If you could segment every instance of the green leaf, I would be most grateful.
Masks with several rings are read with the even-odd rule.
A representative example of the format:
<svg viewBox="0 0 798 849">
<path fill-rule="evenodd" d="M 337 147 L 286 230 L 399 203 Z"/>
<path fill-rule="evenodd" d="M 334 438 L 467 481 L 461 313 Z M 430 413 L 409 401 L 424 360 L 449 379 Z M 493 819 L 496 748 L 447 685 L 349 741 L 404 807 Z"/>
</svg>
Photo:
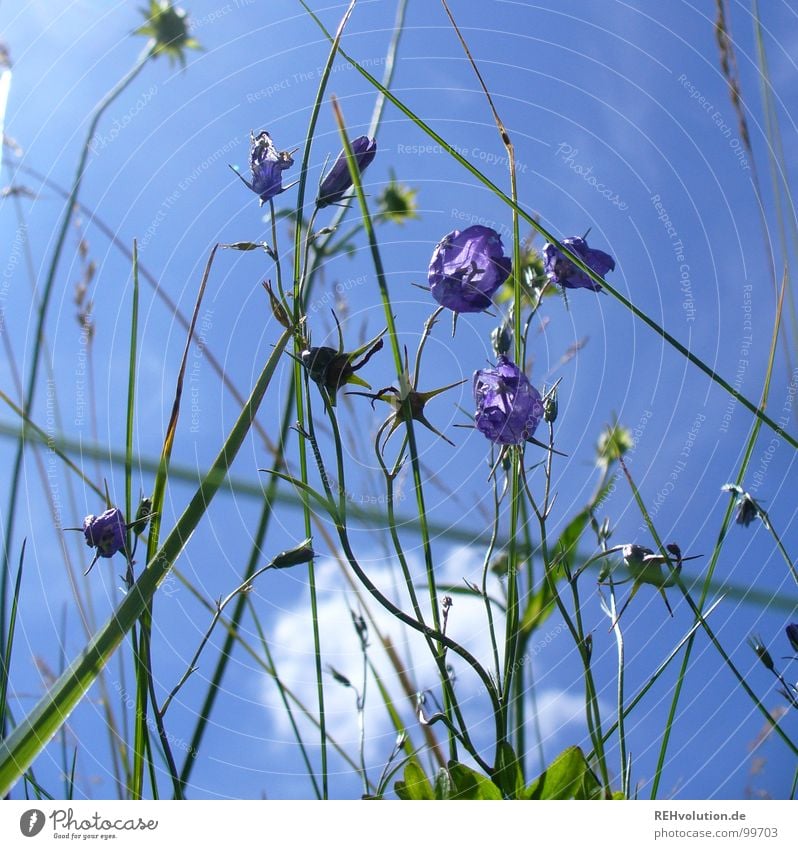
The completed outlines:
<svg viewBox="0 0 798 849">
<path fill-rule="evenodd" d="M 448 771 L 454 790 L 450 798 L 461 800 L 502 800 L 502 793 L 498 786 L 485 776 L 462 764 L 452 761 L 448 765 Z"/>
<path fill-rule="evenodd" d="M 435 795 L 433 789 L 423 770 L 415 761 L 410 761 L 405 768 L 403 780 L 397 781 L 395 785 L 395 791 L 398 797 L 403 800 L 435 800 Z"/>
<path fill-rule="evenodd" d="M 580 747 L 573 746 L 568 748 L 555 758 L 543 773 L 534 780 L 524 792 L 523 797 L 532 800 L 542 800 L 595 799 L 600 797 L 601 785 L 589 765 Z"/>
</svg>

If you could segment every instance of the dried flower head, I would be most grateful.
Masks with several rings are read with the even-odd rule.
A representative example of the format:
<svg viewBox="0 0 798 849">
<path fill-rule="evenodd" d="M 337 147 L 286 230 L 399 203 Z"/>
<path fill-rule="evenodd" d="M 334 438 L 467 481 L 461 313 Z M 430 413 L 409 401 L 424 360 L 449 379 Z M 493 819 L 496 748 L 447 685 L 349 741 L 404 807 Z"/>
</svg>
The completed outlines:
<svg viewBox="0 0 798 849">
<path fill-rule="evenodd" d="M 165 0 L 150 0 L 149 8 L 140 10 L 145 17 L 146 23 L 134 32 L 150 38 L 153 44 L 152 56 L 167 55 L 171 61 L 178 61 L 185 66 L 185 49 L 201 49 L 198 41 L 189 35 L 189 24 L 186 11 Z"/>
</svg>

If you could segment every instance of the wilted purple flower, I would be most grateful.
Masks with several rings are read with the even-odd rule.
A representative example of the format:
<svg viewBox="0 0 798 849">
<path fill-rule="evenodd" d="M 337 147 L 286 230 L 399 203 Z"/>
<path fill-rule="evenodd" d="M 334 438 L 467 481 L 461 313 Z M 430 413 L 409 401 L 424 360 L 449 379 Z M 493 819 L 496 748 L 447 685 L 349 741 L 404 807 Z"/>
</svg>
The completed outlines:
<svg viewBox="0 0 798 849">
<path fill-rule="evenodd" d="M 261 206 L 265 203 L 283 191 L 282 180 L 282 172 L 293 165 L 293 158 L 290 152 L 284 151 L 278 153 L 268 132 L 263 131 L 256 137 L 251 131 L 250 138 L 250 166 L 252 181 L 248 181 L 236 171 L 241 180 L 254 192 L 259 195 Z"/>
<path fill-rule="evenodd" d="M 433 296 L 438 303 L 456 312 L 481 312 L 491 305 L 491 297 L 509 276 L 512 266 L 511 259 L 505 256 L 500 235 L 495 230 L 481 225 L 474 225 L 462 231 L 455 230 L 444 237 L 436 247 L 430 263 L 428 278 Z"/>
<path fill-rule="evenodd" d="M 473 383 L 475 400 L 477 407 L 475 419 L 477 429 L 493 442 L 505 445 L 518 445 L 532 437 L 544 413 L 544 409 L 541 396 L 518 367 L 505 356 L 500 356 L 496 367 L 479 370 L 475 373 Z"/>
<path fill-rule="evenodd" d="M 785 627 L 787 637 L 793 650 L 798 652 L 798 623 L 792 623 Z"/>
<path fill-rule="evenodd" d="M 342 151 L 329 171 L 323 179 L 320 187 L 317 202 L 317 207 L 322 208 L 340 201 L 352 185 L 351 177 L 347 160 L 346 152 Z M 375 157 L 377 149 L 376 139 L 370 139 L 366 136 L 361 136 L 352 141 L 351 146 L 361 175 L 371 163 Z"/>
<path fill-rule="evenodd" d="M 551 282 L 558 284 L 566 288 L 585 288 L 595 291 L 600 291 L 601 287 L 571 261 L 552 243 L 547 243 L 543 249 L 545 270 Z M 577 256 L 597 274 L 603 277 L 608 272 L 615 269 L 615 260 L 608 254 L 600 250 L 590 248 L 582 237 L 564 238 L 561 243 Z"/>
<path fill-rule="evenodd" d="M 124 548 L 126 527 L 121 511 L 117 508 L 112 508 L 105 511 L 99 516 L 89 515 L 85 517 L 83 524 L 83 531 L 87 545 L 96 549 L 97 556 L 109 558 Z"/>
</svg>

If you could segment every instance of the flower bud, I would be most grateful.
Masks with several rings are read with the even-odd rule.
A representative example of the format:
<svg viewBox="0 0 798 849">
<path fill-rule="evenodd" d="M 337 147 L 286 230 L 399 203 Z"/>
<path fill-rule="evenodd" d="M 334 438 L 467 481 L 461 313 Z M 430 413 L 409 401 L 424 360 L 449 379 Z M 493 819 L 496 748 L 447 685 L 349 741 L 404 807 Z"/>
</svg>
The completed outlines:
<svg viewBox="0 0 798 849">
<path fill-rule="evenodd" d="M 794 651 L 798 652 L 798 623 L 792 623 L 786 627 L 786 634 L 791 646 Z"/>
<path fill-rule="evenodd" d="M 308 538 L 294 548 L 286 550 L 280 553 L 273 558 L 270 564 L 271 567 L 279 569 L 286 568 L 307 563 L 314 558 L 315 553 L 312 547 L 312 540 Z"/>
<path fill-rule="evenodd" d="M 152 509 L 152 501 L 148 496 L 141 499 L 138 507 L 134 523 L 130 526 L 134 534 L 139 535 L 144 532 L 150 520 Z"/>
<path fill-rule="evenodd" d="M 548 423 L 553 423 L 556 421 L 558 413 L 558 406 L 557 387 L 555 386 L 543 397 L 543 414 L 544 420 Z"/>
<path fill-rule="evenodd" d="M 749 640 L 749 644 L 765 668 L 772 672 L 775 668 L 774 662 L 769 652 L 762 642 L 760 638 L 755 636 Z"/>
<path fill-rule="evenodd" d="M 342 150 L 329 172 L 325 175 L 320 186 L 317 202 L 318 207 L 322 208 L 334 203 L 338 203 L 352 186 L 352 181 L 347 159 L 346 152 Z M 361 176 L 376 156 L 377 144 L 375 139 L 370 139 L 366 136 L 361 136 L 351 141 L 351 147 Z"/>
<path fill-rule="evenodd" d="M 513 335 L 511 330 L 507 323 L 503 323 L 498 327 L 494 328 L 491 334 L 491 343 L 494 351 L 497 357 L 509 355 L 512 349 L 513 343 Z"/>
</svg>

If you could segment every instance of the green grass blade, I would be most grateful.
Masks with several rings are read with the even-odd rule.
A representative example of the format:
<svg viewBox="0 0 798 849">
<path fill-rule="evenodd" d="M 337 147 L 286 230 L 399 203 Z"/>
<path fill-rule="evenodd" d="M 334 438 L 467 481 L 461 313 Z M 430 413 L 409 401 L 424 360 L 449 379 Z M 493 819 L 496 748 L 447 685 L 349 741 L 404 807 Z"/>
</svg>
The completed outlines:
<svg viewBox="0 0 798 849">
<path fill-rule="evenodd" d="M 26 543 L 24 539 L 22 546 L 11 603 L 8 627 L 4 643 L 4 654 L 0 659 L 0 718 L 0 737 L 4 737 L 7 724 L 7 701 L 14 636 L 18 609 Z"/>
</svg>

